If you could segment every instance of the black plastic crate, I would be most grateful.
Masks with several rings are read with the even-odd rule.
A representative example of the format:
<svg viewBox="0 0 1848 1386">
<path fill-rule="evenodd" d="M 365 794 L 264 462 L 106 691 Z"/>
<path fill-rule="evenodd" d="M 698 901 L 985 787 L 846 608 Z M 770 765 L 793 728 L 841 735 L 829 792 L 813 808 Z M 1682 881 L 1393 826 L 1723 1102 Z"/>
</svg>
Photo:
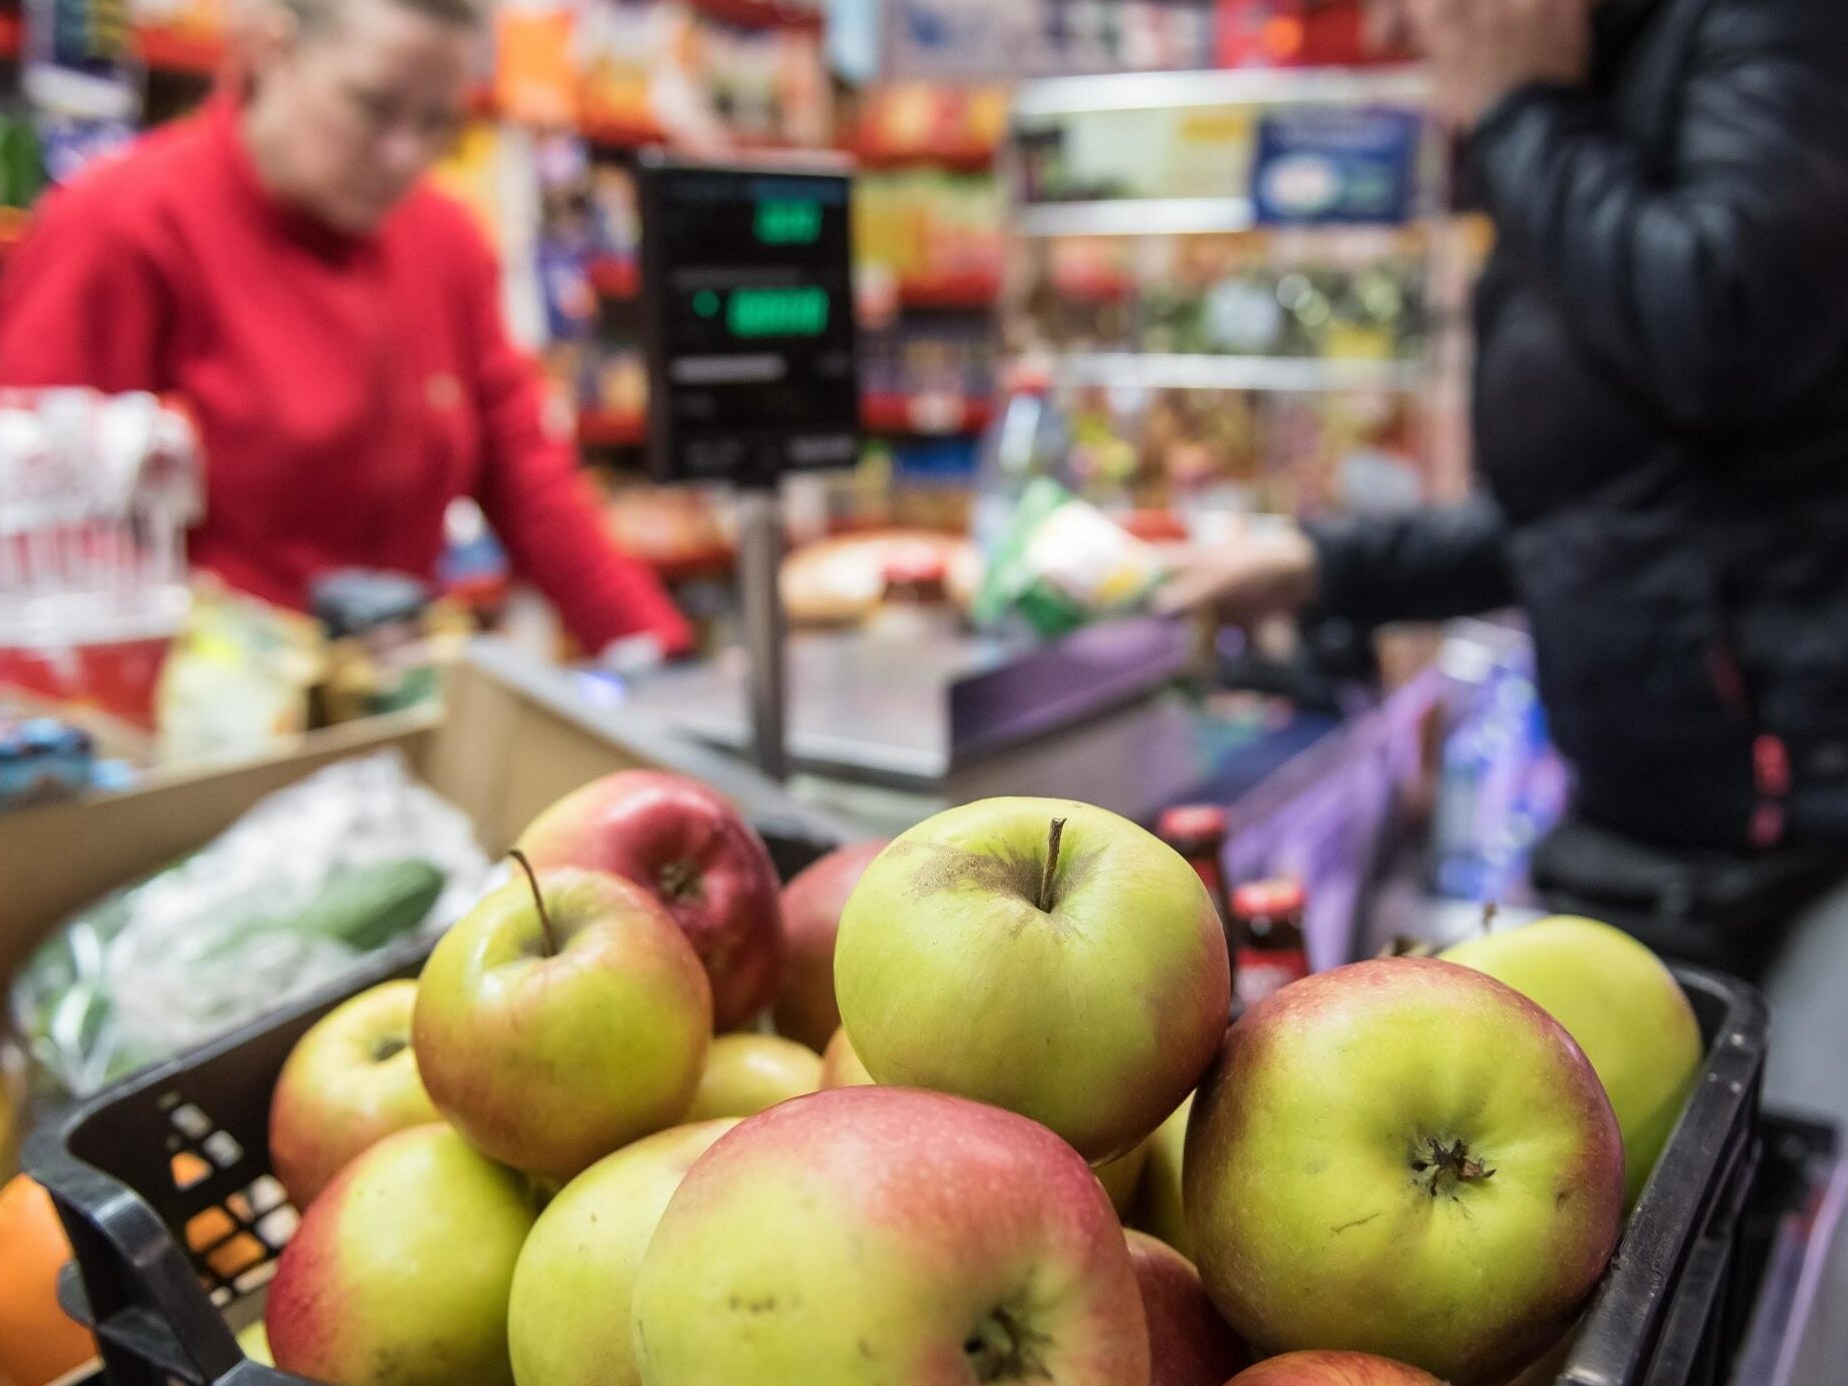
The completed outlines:
<svg viewBox="0 0 1848 1386">
<path fill-rule="evenodd" d="M 349 994 L 380 980 L 416 972 L 421 953 L 382 956 L 364 975 L 212 1045 L 138 1075 L 35 1134 L 27 1148 L 26 1168 L 49 1188 L 72 1239 L 82 1292 L 67 1271 L 66 1290 L 80 1316 L 95 1325 L 109 1381 L 119 1386 L 255 1386 L 301 1380 L 245 1360 L 221 1312 L 262 1289 L 295 1219 L 270 1175 L 265 1144 L 270 1090 L 289 1049 L 312 1024 Z M 1755 1287 L 1744 1282 L 1735 1250 L 1760 1147 L 1758 1098 L 1765 1054 L 1766 1014 L 1762 1000 L 1745 984 L 1696 970 L 1676 969 L 1701 1024 L 1709 1052 L 1697 1088 L 1632 1216 L 1616 1257 L 1583 1320 L 1558 1386 L 1724 1386 Z M 786 873 L 803 863 L 800 850 L 777 852 Z M 175 1155 L 189 1176 L 174 1178 Z"/>
<path fill-rule="evenodd" d="M 1634 1210 L 1610 1267 L 1578 1329 L 1558 1386 L 1726 1386 L 1756 1288 L 1740 1271 L 1740 1234 L 1762 1151 L 1760 1104 L 1768 1025 L 1765 1002 L 1750 985 L 1716 973 L 1678 966 L 1674 971 L 1697 1016 L 1708 1053 L 1696 1087 Z"/>
</svg>

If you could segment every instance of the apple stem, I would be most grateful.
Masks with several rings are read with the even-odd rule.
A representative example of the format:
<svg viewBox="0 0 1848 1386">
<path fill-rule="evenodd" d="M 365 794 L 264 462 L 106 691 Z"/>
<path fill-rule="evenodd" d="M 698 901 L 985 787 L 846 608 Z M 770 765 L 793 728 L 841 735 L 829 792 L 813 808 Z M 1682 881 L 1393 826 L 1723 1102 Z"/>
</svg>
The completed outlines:
<svg viewBox="0 0 1848 1386">
<path fill-rule="evenodd" d="M 558 942 L 535 871 L 524 851 L 513 847 L 508 854 L 523 870 L 529 883 L 539 918 L 543 937 L 548 956 L 554 956 L 560 951 Z"/>
<path fill-rule="evenodd" d="M 1046 858 L 1043 869 L 1038 898 L 1038 907 L 1043 912 L 1051 912 L 1053 885 L 1059 858 L 1061 840 L 1066 821 L 1062 818 L 1055 818 L 1050 821 Z"/>
<path fill-rule="evenodd" d="M 1480 927 L 1480 932 L 1485 936 L 1493 931 L 1493 924 L 1499 913 L 1499 903 L 1493 899 L 1484 903 Z"/>
</svg>

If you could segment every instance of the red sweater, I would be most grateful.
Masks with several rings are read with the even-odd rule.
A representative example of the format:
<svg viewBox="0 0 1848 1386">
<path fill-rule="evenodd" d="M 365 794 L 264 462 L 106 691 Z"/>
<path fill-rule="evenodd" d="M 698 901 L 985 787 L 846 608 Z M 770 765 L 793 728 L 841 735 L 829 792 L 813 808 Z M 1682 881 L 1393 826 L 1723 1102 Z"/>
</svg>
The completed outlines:
<svg viewBox="0 0 1848 1386">
<path fill-rule="evenodd" d="M 688 644 L 688 628 L 648 567 L 619 553 L 606 535 L 571 446 L 543 427 L 539 380 L 504 332 L 495 257 L 463 208 L 428 188 L 415 191 L 370 238 L 350 239 L 278 202 L 263 189 L 238 131 L 235 104 L 219 98 L 200 115 L 166 127 L 49 198 L 0 278 L 0 385 L 89 385 L 109 392 L 150 389 L 184 397 L 201 426 L 208 470 L 206 517 L 192 539 L 192 558 L 240 589 L 299 608 L 315 575 L 354 564 L 432 577 L 442 546 L 444 509 L 457 495 L 476 497 L 518 568 L 550 597 L 575 635 L 592 652 L 624 634 L 653 633 L 674 651 Z"/>
</svg>

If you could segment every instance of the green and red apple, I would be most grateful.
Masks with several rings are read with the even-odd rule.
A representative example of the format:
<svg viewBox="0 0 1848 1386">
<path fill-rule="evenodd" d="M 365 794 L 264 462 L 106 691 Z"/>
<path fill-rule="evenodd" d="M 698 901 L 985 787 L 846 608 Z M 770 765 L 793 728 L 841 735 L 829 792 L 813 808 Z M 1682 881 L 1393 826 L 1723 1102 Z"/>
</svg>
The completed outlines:
<svg viewBox="0 0 1848 1386">
<path fill-rule="evenodd" d="M 413 1020 L 414 1046 L 425 1085 L 438 1110 L 484 1154 L 529 1173 L 563 1183 L 612 1150 L 680 1121 L 693 1102 L 711 1040 L 711 999 L 706 975 L 685 936 L 649 893 L 628 881 L 603 872 L 561 869 L 513 880 L 488 895 L 436 944 L 419 981 Z"/>
<path fill-rule="evenodd" d="M 1567 1029 L 1592 1063 L 1609 1096 L 1624 1138 L 1626 1207 L 1638 1198 L 1681 1114 L 1700 1071 L 1704 1051 L 1699 1026 L 1688 999 L 1667 967 L 1645 945 L 1611 925 L 1576 917 L 1552 917 L 1517 928 L 1472 938 L 1439 955 L 1497 978 L 1537 1003 Z"/>
<path fill-rule="evenodd" d="M 1150 1153 L 1150 1141 L 1145 1140 L 1126 1153 L 1095 1167 L 1095 1171 L 1120 1218 L 1125 1216 L 1136 1198 Z"/>
<path fill-rule="evenodd" d="M 867 868 L 843 912 L 836 952 L 836 989 L 845 1027 L 861 1060 L 877 1082 L 951 1092 L 1025 1115 L 1050 1127 L 1093 1162 L 1120 1156 L 1150 1134 L 1198 1081 L 1225 1031 L 1231 997 L 1226 946 L 1218 911 L 1197 874 L 1173 849 L 1132 822 L 1090 805 L 1058 800 L 1007 798 L 975 802 L 937 815 L 903 834 Z"/>
<path fill-rule="evenodd" d="M 569 1183 L 547 1206 L 524 1243 L 514 1275 L 508 1312 L 509 1338 L 516 1386 L 641 1386 L 632 1348 L 632 1299 L 637 1271 L 661 1215 L 689 1168 L 737 1121 L 713 1120 L 671 1128 L 641 1140 L 601 1160 Z"/>
<path fill-rule="evenodd" d="M 1097 1180 L 1083 1159 L 1049 1130 L 1014 1114 L 945 1094 L 878 1086 L 854 1086 L 794 1099 L 743 1122 L 703 1155 L 674 1193 L 643 1258 L 634 1294 L 636 1356 L 647 1386 L 799 1382 L 806 1386 L 884 1386 L 888 1383 L 965 1382 L 1119 1386 L 1149 1379 L 1148 1342 L 1137 1280 L 1120 1227 Z"/>
<path fill-rule="evenodd" d="M 1250 1010 L 1227 1034 L 1219 1061 L 1200 1087 L 1187 1135 L 1183 1193 L 1189 1236 L 1205 1286 L 1229 1323 L 1258 1352 L 1345 1348 L 1407 1362 L 1461 1386 L 1504 1380 L 1555 1341 L 1601 1276 L 1617 1241 L 1622 1214 L 1623 1154 L 1617 1122 L 1596 1072 L 1563 1027 L 1516 991 L 1474 970 L 1429 958 L 1358 963 L 1297 982 Z"/>
<path fill-rule="evenodd" d="M 839 847 L 794 876 L 782 890 L 781 907 L 786 952 L 783 976 L 773 1015 L 777 1032 L 819 1051 L 824 1047 L 841 1023 L 834 988 L 834 952 L 841 914 L 847 899 L 867 866 L 887 845 L 886 838 Z"/>
<path fill-rule="evenodd" d="M 270 1350 L 279 1369 L 331 1386 L 512 1386 L 506 1310 L 517 1257 L 536 1215 L 530 1184 L 518 1174 L 484 1158 L 447 1126 L 429 1125 L 391 1135 L 358 1156 L 309 1208 L 280 1259 L 267 1297 L 266 1322 Z"/>
<path fill-rule="evenodd" d="M 712 1043 L 696 1093 L 685 1120 L 692 1122 L 751 1116 L 780 1102 L 820 1089 L 823 1058 L 803 1044 L 775 1035 L 740 1033 L 718 1036 Z"/>
<path fill-rule="evenodd" d="M 819 1086 L 822 1090 L 857 1085 L 871 1085 L 874 1081 L 860 1061 L 844 1028 L 836 1030 L 824 1052 Z"/>
<path fill-rule="evenodd" d="M 1306 1350 L 1270 1358 L 1246 1369 L 1225 1386 L 1446 1386 L 1438 1378 L 1416 1367 L 1374 1355 L 1347 1351 Z"/>
<path fill-rule="evenodd" d="M 783 948 L 778 879 L 765 843 L 723 795 L 696 781 L 669 773 L 637 770 L 614 773 L 583 786 L 546 809 L 527 827 L 518 844 L 537 868 L 572 867 L 610 872 L 637 883 L 654 896 L 686 934 L 710 976 L 715 1025 L 722 1031 L 739 1027 L 774 1000 L 779 984 Z"/>
<path fill-rule="evenodd" d="M 272 1169 L 298 1207 L 305 1208 L 355 1156 L 389 1134 L 440 1119 L 422 1083 L 411 1043 L 411 1020 L 417 985 L 400 979 L 370 988 L 336 1007 L 306 1032 L 292 1050 L 277 1079 L 271 1103 L 269 1145 Z"/>
<path fill-rule="evenodd" d="M 1251 1361 L 1251 1355 L 1220 1316 L 1206 1292 L 1192 1263 L 1165 1243 L 1135 1230 L 1126 1235 L 1147 1321 L 1152 1371 L 1150 1386 L 1220 1386 Z"/>
</svg>

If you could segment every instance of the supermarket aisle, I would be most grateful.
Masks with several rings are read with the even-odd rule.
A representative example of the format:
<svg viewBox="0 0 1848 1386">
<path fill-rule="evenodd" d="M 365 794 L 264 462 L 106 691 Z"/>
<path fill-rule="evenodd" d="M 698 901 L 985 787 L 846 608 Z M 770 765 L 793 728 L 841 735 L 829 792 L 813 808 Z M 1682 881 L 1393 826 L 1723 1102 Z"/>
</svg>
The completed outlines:
<svg viewBox="0 0 1848 1386">
<path fill-rule="evenodd" d="M 1773 1021 L 1766 1083 L 1766 1106 L 1817 1116 L 1848 1130 L 1848 953 L 1848 885 L 1823 898 L 1794 928 L 1763 981 Z"/>
<path fill-rule="evenodd" d="M 1797 924 L 1764 982 L 1773 1020 L 1764 1100 L 1771 1109 L 1818 1116 L 1848 1133 L 1848 886 L 1827 897 Z M 1848 1234 L 1839 1232 L 1830 1266 L 1817 1302 L 1811 1336 L 1793 1386 L 1839 1386 L 1848 1379 Z"/>
</svg>

